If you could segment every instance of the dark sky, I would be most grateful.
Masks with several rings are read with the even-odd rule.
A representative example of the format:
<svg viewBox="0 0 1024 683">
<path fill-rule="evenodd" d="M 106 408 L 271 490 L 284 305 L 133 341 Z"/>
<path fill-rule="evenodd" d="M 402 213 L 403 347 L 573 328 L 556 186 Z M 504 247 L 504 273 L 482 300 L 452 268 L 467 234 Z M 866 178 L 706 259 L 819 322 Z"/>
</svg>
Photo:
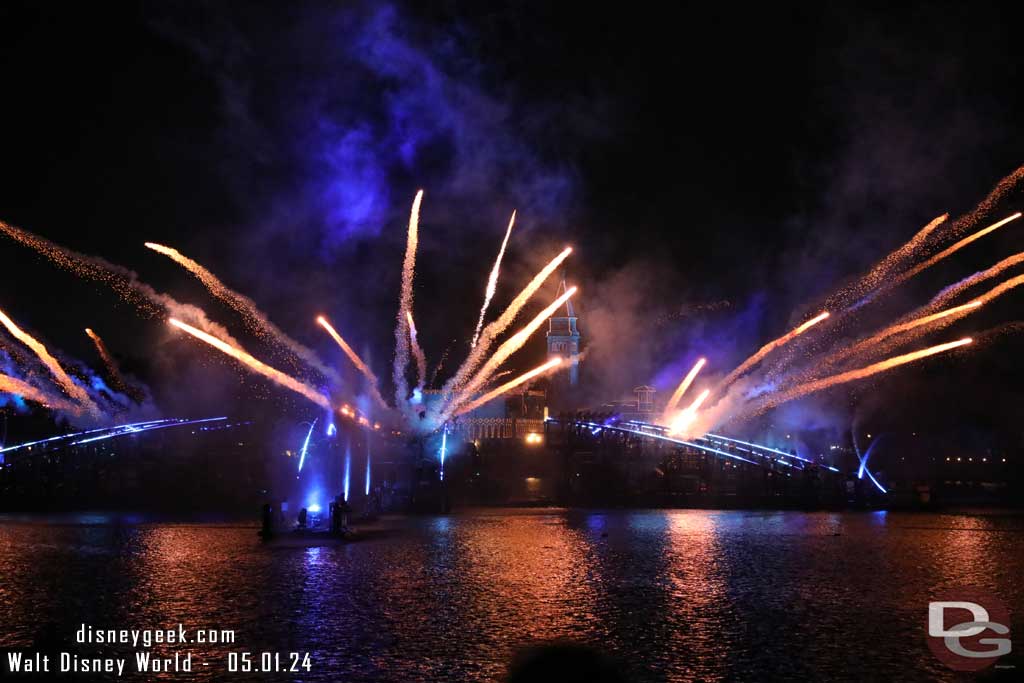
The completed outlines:
<svg viewBox="0 0 1024 683">
<path fill-rule="evenodd" d="M 576 246 L 569 277 L 581 284 L 581 328 L 592 335 L 599 392 L 611 394 L 642 382 L 665 382 L 700 352 L 724 369 L 807 314 L 821 295 L 866 268 L 940 212 L 967 212 L 1001 178 L 1024 162 L 1024 62 L 1016 17 L 993 7 L 937 3 L 676 4 L 673 8 L 571 3 L 7 3 L 0 10 L 0 154 L 0 219 L 136 270 L 144 280 L 240 329 L 188 276 L 141 245 L 148 240 L 168 243 L 200 261 L 259 303 L 281 327 L 336 361 L 336 353 L 311 320 L 326 311 L 382 372 L 388 362 L 405 220 L 415 189 L 426 189 L 416 310 L 428 355 L 436 360 L 450 340 L 470 335 L 485 279 L 511 209 L 520 211 L 497 304 L 566 242 Z M 253 388 L 224 363 L 200 359 L 157 320 L 142 319 L 100 286 L 82 283 L 10 242 L 0 243 L 0 307 L 58 348 L 94 363 L 83 326 L 96 327 L 129 368 L 148 379 L 164 402 L 245 399 Z M 900 403 L 937 388 L 1008 412 L 999 422 L 1013 423 L 1020 392 L 1011 377 L 1021 341 L 1009 336 L 993 344 L 970 363 L 941 364 L 906 381 L 875 384 Z M 1021 249 L 1019 228 L 996 235 L 898 295 L 918 302 L 942 285 Z M 1014 319 L 1021 299 L 1011 296 L 971 323 L 980 329 Z M 202 374 L 205 399 L 182 387 Z M 538 342 L 516 367 L 543 353 Z"/>
</svg>

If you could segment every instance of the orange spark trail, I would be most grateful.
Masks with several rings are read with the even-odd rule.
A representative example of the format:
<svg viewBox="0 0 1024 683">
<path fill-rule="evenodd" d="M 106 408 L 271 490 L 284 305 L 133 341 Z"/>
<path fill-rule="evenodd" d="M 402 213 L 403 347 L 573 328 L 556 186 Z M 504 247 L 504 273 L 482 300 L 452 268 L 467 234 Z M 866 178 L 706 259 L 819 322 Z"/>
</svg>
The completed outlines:
<svg viewBox="0 0 1024 683">
<path fill-rule="evenodd" d="M 126 392 L 127 388 L 116 362 L 113 358 L 102 339 L 90 328 L 85 328 L 86 333 L 94 343 L 100 356 L 106 367 L 111 380 L 112 385 L 117 391 Z"/>
<path fill-rule="evenodd" d="M 951 226 L 950 231 L 953 236 L 961 234 L 975 225 L 981 218 L 990 213 L 997 204 L 1001 202 L 1006 195 L 1015 190 L 1024 178 L 1024 166 L 1021 166 L 1000 181 L 986 197 L 968 214 L 960 218 Z"/>
<path fill-rule="evenodd" d="M 374 400 L 383 408 L 388 409 L 389 407 L 380 393 L 379 388 L 379 381 L 377 377 L 366 364 L 340 335 L 324 316 L 318 316 L 316 322 L 327 331 L 350 360 L 356 367 L 368 380 L 370 393 Z"/>
<path fill-rule="evenodd" d="M 406 311 L 409 328 L 411 349 L 416 363 L 418 381 L 416 389 L 422 391 L 426 378 L 426 368 L 427 364 L 424 352 L 418 342 L 417 331 L 414 320 L 410 311 Z"/>
<path fill-rule="evenodd" d="M 469 355 L 453 376 L 445 383 L 441 391 L 442 395 L 449 395 L 461 388 L 470 376 L 484 360 L 491 346 L 500 334 L 510 326 L 520 311 L 550 276 L 572 252 L 572 247 L 566 247 L 562 252 L 548 263 L 513 300 L 499 318 L 486 326 L 480 336 L 477 345 L 471 351 Z"/>
<path fill-rule="evenodd" d="M 114 290 L 123 300 L 134 305 L 144 313 L 151 316 L 166 312 L 172 316 L 184 319 L 206 331 L 232 343 L 237 343 L 223 326 L 209 320 L 202 309 L 193 305 L 180 303 L 168 295 L 160 293 L 147 284 L 139 280 L 135 272 L 97 257 L 88 256 L 65 248 L 25 230 L 0 221 L 0 232 L 23 245 L 35 250 L 59 266 L 80 276 L 102 282 Z"/>
<path fill-rule="evenodd" d="M 806 330 L 829 317 L 830 313 L 826 311 L 803 323 L 786 334 L 768 343 L 747 359 L 731 372 L 718 384 L 717 392 L 724 391 L 727 387 L 747 370 L 755 365 L 771 352 L 787 343 L 801 334 Z"/>
<path fill-rule="evenodd" d="M 19 328 L 4 312 L 0 310 L 0 321 L 15 338 L 34 352 L 68 396 L 74 399 L 91 413 L 99 413 L 98 409 L 93 403 L 85 390 L 74 382 L 61 367 L 57 360 L 51 355 L 43 344 Z"/>
<path fill-rule="evenodd" d="M 260 361 L 241 349 L 231 345 L 214 336 L 171 317 L 168 322 L 172 325 L 203 341 L 224 353 L 234 358 L 251 370 L 327 409 L 332 409 L 330 401 L 320 393 L 308 385 Z"/>
<path fill-rule="evenodd" d="M 396 346 L 393 373 L 396 395 L 396 405 L 400 407 L 406 405 L 409 389 L 405 373 L 409 360 L 409 334 L 407 313 L 411 314 L 413 303 L 413 282 L 415 270 L 416 251 L 418 244 L 418 227 L 420 207 L 423 195 L 422 189 L 416 193 L 410 214 L 408 226 L 407 245 L 403 265 L 400 299 L 395 334 Z"/>
<path fill-rule="evenodd" d="M 1022 213 L 1018 212 L 964 238 L 901 275 L 887 288 L 895 287 L 938 262 L 980 238 L 1021 217 Z"/>
<path fill-rule="evenodd" d="M 831 357 L 822 362 L 821 368 L 827 368 L 844 359 L 861 352 L 895 335 L 915 329 L 930 323 L 955 316 L 953 320 L 957 319 L 981 306 L 983 302 L 979 299 L 969 303 L 948 309 L 929 315 L 922 316 L 903 323 L 894 324 L 874 335 L 852 345 L 842 348 Z"/>
<path fill-rule="evenodd" d="M 972 338 L 965 338 L 960 340 L 930 347 L 877 362 L 864 367 L 812 381 L 793 388 L 769 398 L 766 407 L 773 407 L 789 401 L 839 384 L 864 378 L 916 360 L 940 353 L 971 343 Z"/>
<path fill-rule="evenodd" d="M 844 298 L 852 296 L 861 297 L 873 290 L 885 284 L 885 280 L 894 268 L 899 266 L 908 259 L 920 248 L 931 233 L 948 219 L 948 214 L 944 214 L 935 218 L 925 226 L 906 243 L 888 255 L 852 285 L 844 289 L 840 293 Z M 839 302 L 833 301 L 834 306 Z"/>
<path fill-rule="evenodd" d="M 43 391 L 32 386 L 19 379 L 0 373 L 0 393 L 9 393 L 18 395 L 26 399 L 63 411 L 79 415 L 82 411 L 82 407 L 59 398 L 50 396 Z"/>
<path fill-rule="evenodd" d="M 341 384 L 341 379 L 335 370 L 322 362 L 315 352 L 293 339 L 274 324 L 257 306 L 253 300 L 229 288 L 210 271 L 194 260 L 185 256 L 174 248 L 151 242 L 145 242 L 146 247 L 168 257 L 197 277 L 212 295 L 224 302 L 240 314 L 248 329 L 265 341 L 282 345 L 297 357 L 337 384 Z"/>
<path fill-rule="evenodd" d="M 706 362 L 706 358 L 700 358 L 697 362 L 685 377 L 672 395 L 664 410 L 664 414 L 666 419 L 676 408 L 678 404 L 689 387 Z"/>
<path fill-rule="evenodd" d="M 996 276 L 1005 270 L 1024 262 L 1024 252 L 1020 252 L 1004 259 L 988 269 L 976 273 L 956 283 L 947 287 L 937 294 L 926 306 L 924 310 L 934 310 L 950 301 L 974 285 Z"/>
<path fill-rule="evenodd" d="M 672 421 L 669 430 L 669 434 L 677 434 L 684 433 L 697 417 L 697 412 L 701 406 L 710 394 L 710 390 L 705 389 L 697 398 Z"/>
<path fill-rule="evenodd" d="M 486 312 L 493 297 L 496 291 L 497 282 L 499 277 L 501 264 L 512 230 L 517 212 L 513 211 L 509 224 L 496 259 L 491 271 L 486 288 L 484 302 L 480 312 L 479 319 L 471 343 L 471 348 L 476 346 L 483 324 Z"/>
<path fill-rule="evenodd" d="M 454 414 L 459 415 L 470 412 L 476 408 L 481 406 L 537 376 L 548 372 L 558 367 L 564 360 L 560 357 L 555 357 L 543 364 L 501 385 L 459 408 Z"/>
<path fill-rule="evenodd" d="M 457 406 L 469 399 L 491 376 L 504 361 L 525 344 L 535 331 L 561 306 L 576 293 L 577 287 L 573 286 L 542 311 L 525 326 L 502 344 L 458 394 L 452 400 L 442 413 L 446 419 Z"/>
</svg>

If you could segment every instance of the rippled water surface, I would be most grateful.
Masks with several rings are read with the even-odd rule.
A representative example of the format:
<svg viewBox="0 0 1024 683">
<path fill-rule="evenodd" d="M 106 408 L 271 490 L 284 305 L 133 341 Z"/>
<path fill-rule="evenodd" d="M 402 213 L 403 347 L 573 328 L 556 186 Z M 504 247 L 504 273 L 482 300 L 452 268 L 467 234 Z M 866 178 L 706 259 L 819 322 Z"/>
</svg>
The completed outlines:
<svg viewBox="0 0 1024 683">
<path fill-rule="evenodd" d="M 210 525 L 116 524 L 104 517 L 55 520 L 0 518 L 0 648 L 29 648 L 62 643 L 83 623 L 108 628 L 204 627 L 236 630 L 238 650 L 312 652 L 312 671 L 294 680 L 337 681 L 501 680 L 514 651 L 537 641 L 568 639 L 593 645 L 619 658 L 635 680 L 953 680 L 953 676 L 933 658 L 923 640 L 927 601 L 936 591 L 963 584 L 982 585 L 1012 610 L 1014 647 L 1024 650 L 1024 518 L 1018 516 L 792 512 L 483 510 L 449 516 L 389 519 L 360 542 L 316 548 L 260 544 L 253 528 Z M 212 662 L 193 677 L 221 681 L 227 648 L 193 645 L 197 659 Z M 1003 678 L 1011 669 L 988 673 Z"/>
</svg>

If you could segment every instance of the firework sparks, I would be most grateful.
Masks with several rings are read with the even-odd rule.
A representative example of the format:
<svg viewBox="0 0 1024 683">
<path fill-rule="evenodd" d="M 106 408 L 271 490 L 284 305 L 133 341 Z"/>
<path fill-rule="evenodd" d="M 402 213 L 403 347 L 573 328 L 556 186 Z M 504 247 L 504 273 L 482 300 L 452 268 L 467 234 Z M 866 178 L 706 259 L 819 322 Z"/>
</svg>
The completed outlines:
<svg viewBox="0 0 1024 683">
<path fill-rule="evenodd" d="M 902 265 L 923 247 L 927 239 L 937 228 L 948 220 L 948 214 L 944 214 L 934 219 L 926 225 L 906 243 L 885 257 L 870 270 L 853 284 L 843 289 L 840 293 L 844 301 L 849 302 L 851 297 L 861 297 L 885 284 L 885 281 L 895 269 Z M 833 301 L 833 305 L 841 305 L 837 296 Z"/>
<path fill-rule="evenodd" d="M 855 309 L 868 303 L 878 296 L 898 286 L 968 245 L 1007 224 L 1021 217 L 1022 213 L 1018 212 L 1007 217 L 962 239 L 919 264 L 892 279 L 887 280 L 883 285 L 861 300 L 851 308 Z"/>
<path fill-rule="evenodd" d="M 442 412 L 445 420 L 459 404 L 468 400 L 491 376 L 498 367 L 516 351 L 523 346 L 530 337 L 553 313 L 576 293 L 577 287 L 573 286 L 551 304 L 534 317 L 530 322 L 502 344 L 473 377 L 466 384 L 459 394 L 453 398 L 449 406 Z"/>
<path fill-rule="evenodd" d="M 687 408 L 681 411 L 671 423 L 669 427 L 669 435 L 684 434 L 696 419 L 698 410 L 710 394 L 710 390 L 704 389 L 697 397 Z"/>
<path fill-rule="evenodd" d="M 972 343 L 972 338 L 965 338 L 957 341 L 945 343 L 886 359 L 861 368 L 826 377 L 799 385 L 781 393 L 770 397 L 765 407 L 773 407 L 806 395 L 840 384 L 865 378 L 914 361 L 948 351 Z"/>
<path fill-rule="evenodd" d="M 366 378 L 369 384 L 369 390 L 373 399 L 382 407 L 386 409 L 389 408 L 379 390 L 379 381 L 377 377 L 367 365 L 341 336 L 324 316 L 318 316 L 316 322 L 325 329 L 356 367 Z"/>
<path fill-rule="evenodd" d="M 393 370 L 393 378 L 395 386 L 396 405 L 405 406 L 409 392 L 408 382 L 405 375 L 409 360 L 409 351 L 410 345 L 407 313 L 411 315 L 413 304 L 413 283 L 415 270 L 416 252 L 418 244 L 418 227 L 420 208 L 423 196 L 423 190 L 419 190 L 414 199 L 408 225 L 407 244 L 403 264 L 400 298 L 395 335 L 395 356 Z"/>
<path fill-rule="evenodd" d="M 1020 252 L 1004 259 L 988 269 L 973 274 L 962 280 L 947 287 L 937 294 L 929 303 L 927 309 L 934 310 L 954 299 L 973 286 L 998 275 L 1007 269 L 1024 262 L 1024 252 Z"/>
<path fill-rule="evenodd" d="M 145 242 L 146 247 L 168 257 L 198 278 L 211 294 L 231 307 L 240 315 L 249 330 L 265 341 L 282 346 L 303 361 L 336 384 L 341 384 L 340 378 L 335 370 L 325 364 L 312 350 L 293 339 L 279 328 L 258 308 L 253 300 L 229 288 L 210 271 L 194 260 L 185 256 L 174 248 L 151 242 Z"/>
<path fill-rule="evenodd" d="M 786 334 L 764 345 L 754 354 L 748 358 L 730 373 L 719 383 L 718 392 L 724 391 L 728 386 L 749 369 L 753 367 L 774 350 L 786 344 L 813 326 L 821 322 L 829 317 L 829 312 L 825 311 L 795 328 Z"/>
<path fill-rule="evenodd" d="M 417 329 L 411 311 L 406 311 L 407 320 L 409 329 L 410 343 L 412 353 L 415 361 L 417 372 L 417 382 L 416 391 L 421 393 L 426 380 L 426 368 L 427 364 L 425 354 L 418 340 Z"/>
<path fill-rule="evenodd" d="M 240 362 L 253 371 L 327 409 L 332 409 L 331 403 L 325 396 L 308 385 L 258 360 L 240 348 L 234 346 L 212 335 L 171 317 L 168 322 L 172 325 L 203 341 Z"/>
<path fill-rule="evenodd" d="M 82 411 L 82 407 L 59 398 L 51 396 L 42 390 L 14 377 L 0 373 L 0 392 L 14 394 L 48 407 L 79 415 Z"/>
<path fill-rule="evenodd" d="M 947 320 L 951 322 L 968 314 L 983 304 L 982 300 L 976 300 L 966 304 L 947 309 L 933 314 L 921 316 L 905 322 L 892 325 L 875 334 L 852 345 L 842 348 L 822 363 L 822 367 L 827 368 L 842 360 L 863 352 L 870 348 L 876 347 L 882 342 L 892 337 L 930 324 L 942 320 Z"/>
<path fill-rule="evenodd" d="M 209 320 L 202 309 L 193 305 L 180 303 L 168 295 L 160 293 L 147 284 L 139 281 L 136 273 L 100 258 L 88 256 L 65 248 L 25 230 L 0 221 L 0 232 L 23 245 L 33 249 L 59 266 L 82 277 L 102 282 L 111 288 L 125 301 L 135 306 L 142 312 L 151 316 L 165 314 L 185 320 L 211 334 L 237 345 L 237 341 L 233 339 L 225 328 Z"/>
<path fill-rule="evenodd" d="M 98 409 L 93 403 L 84 389 L 75 383 L 46 348 L 43 344 L 21 329 L 2 311 L 0 311 L 0 323 L 19 341 L 33 351 L 67 395 L 77 401 L 80 405 L 91 413 L 98 414 Z"/>
<path fill-rule="evenodd" d="M 695 364 L 676 389 L 667 404 L 664 413 L 666 419 L 670 414 L 674 412 L 683 396 L 700 371 L 706 363 L 706 358 L 700 358 Z"/>
<path fill-rule="evenodd" d="M 487 403 L 536 377 L 557 369 L 563 362 L 562 357 L 554 357 L 545 363 L 501 385 L 464 405 L 456 411 L 454 415 L 460 415 L 471 411 Z"/>
<path fill-rule="evenodd" d="M 495 293 L 498 280 L 500 273 L 500 266 L 515 222 L 516 212 L 513 211 L 509 224 L 496 259 L 489 276 L 483 304 L 480 313 L 478 321 L 471 343 L 471 348 L 475 347 L 481 332 L 487 309 Z"/>
<path fill-rule="evenodd" d="M 477 345 L 473 348 L 467 358 L 452 377 L 446 382 L 442 389 L 442 394 L 449 395 L 461 389 L 474 370 L 478 368 L 485 358 L 487 353 L 497 337 L 509 327 L 526 304 L 550 276 L 572 252 L 572 247 L 567 247 L 541 270 L 534 277 L 509 305 L 499 318 L 486 326 L 478 339 Z"/>
<path fill-rule="evenodd" d="M 123 392 L 127 391 L 127 386 L 123 379 L 118 366 L 102 339 L 90 328 L 85 328 L 85 332 L 93 342 L 99 354 L 107 369 L 113 387 L 117 390 Z"/>
</svg>

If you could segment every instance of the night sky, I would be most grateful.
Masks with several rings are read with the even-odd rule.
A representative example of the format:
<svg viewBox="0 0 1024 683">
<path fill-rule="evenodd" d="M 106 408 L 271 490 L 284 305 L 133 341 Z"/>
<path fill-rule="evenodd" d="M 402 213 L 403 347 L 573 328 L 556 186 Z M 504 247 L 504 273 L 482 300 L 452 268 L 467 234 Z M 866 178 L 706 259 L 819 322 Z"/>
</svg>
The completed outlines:
<svg viewBox="0 0 1024 683">
<path fill-rule="evenodd" d="M 938 214 L 967 212 L 1003 177 L 1024 163 L 1024 45 L 1014 16 L 969 4 L 764 4 L 680 3 L 675 7 L 556 3 L 5 3 L 1 10 L 0 218 L 64 245 L 130 267 L 157 289 L 198 305 L 242 334 L 238 321 L 183 271 L 141 245 L 150 240 L 175 246 L 254 299 L 278 325 L 341 366 L 341 356 L 311 321 L 325 312 L 382 374 L 389 363 L 407 213 L 416 189 L 425 188 L 417 291 L 418 321 L 428 356 L 436 360 L 454 338 L 462 350 L 477 317 L 484 284 L 512 208 L 519 212 L 496 303 L 507 302 L 532 271 L 567 243 L 577 247 L 567 275 L 583 289 L 577 306 L 588 344 L 592 399 L 610 399 L 642 382 L 669 389 L 699 353 L 724 370 L 813 312 L 825 294 L 864 270 Z M 82 327 L 96 328 L 128 369 L 149 383 L 160 406 L 198 413 L 226 403 L 236 407 L 300 405 L 169 331 L 159 319 L 145 319 L 99 284 L 82 282 L 20 246 L 0 239 L 0 307 L 56 348 L 92 364 L 99 363 Z M 1020 441 L 1022 334 L 1006 334 L 960 358 L 939 360 L 806 402 L 813 419 L 944 426 Z M 900 314 L 949 283 L 1023 249 L 1022 224 L 988 237 L 900 290 L 885 306 Z M 941 334 L 940 341 L 1018 319 L 1024 290 Z M 524 370 L 545 352 L 539 339 L 512 366 Z M 998 217 L 1024 207 L 1018 192 L 1008 198 Z"/>
</svg>

